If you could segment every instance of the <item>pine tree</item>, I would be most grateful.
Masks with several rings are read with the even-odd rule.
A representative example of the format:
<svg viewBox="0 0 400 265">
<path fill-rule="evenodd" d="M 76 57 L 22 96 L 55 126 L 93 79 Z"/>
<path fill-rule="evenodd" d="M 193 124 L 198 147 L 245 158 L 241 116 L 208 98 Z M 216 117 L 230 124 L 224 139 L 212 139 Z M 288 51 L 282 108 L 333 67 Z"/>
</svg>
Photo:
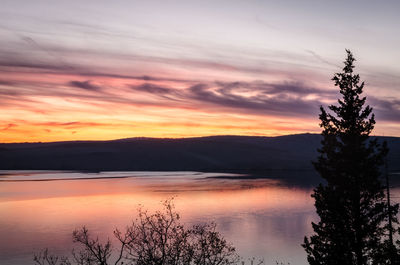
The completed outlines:
<svg viewBox="0 0 400 265">
<path fill-rule="evenodd" d="M 360 82 L 359 75 L 353 73 L 355 59 L 350 51 L 346 49 L 347 55 L 343 72 L 335 74 L 332 79 L 335 85 L 339 87 L 342 98 L 338 100 L 338 105 L 330 105 L 329 108 L 332 114 L 328 112 L 321 106 L 320 118 L 323 138 L 318 160 L 313 163 L 316 170 L 326 182 L 316 187 L 312 196 L 315 200 L 316 211 L 320 218 L 319 223 L 311 223 L 315 234 L 309 238 L 305 237 L 303 246 L 307 253 L 307 258 L 310 265 L 383 264 L 394 264 L 386 254 L 389 243 L 385 240 L 387 232 L 386 224 L 388 216 L 388 210 L 385 200 L 384 188 L 380 181 L 382 166 L 388 150 L 385 144 L 379 145 L 376 139 L 368 138 L 375 125 L 375 118 L 370 106 L 365 106 L 366 97 L 362 97 L 364 82 Z M 397 212 L 398 206 L 393 206 L 390 211 L 394 218 Z"/>
</svg>

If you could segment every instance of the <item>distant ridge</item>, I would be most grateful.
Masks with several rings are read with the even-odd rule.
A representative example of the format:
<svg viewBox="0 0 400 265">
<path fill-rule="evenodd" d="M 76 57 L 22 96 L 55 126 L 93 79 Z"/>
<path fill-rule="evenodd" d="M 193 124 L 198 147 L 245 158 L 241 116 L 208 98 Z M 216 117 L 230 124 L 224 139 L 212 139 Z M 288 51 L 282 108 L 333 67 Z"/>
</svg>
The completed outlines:
<svg viewBox="0 0 400 265">
<path fill-rule="evenodd" d="M 306 172 L 311 175 L 315 174 L 311 163 L 316 157 L 321 138 L 320 134 L 298 134 L 274 137 L 252 136 L 214 136 L 190 138 L 131 138 L 106 141 L 83 141 L 36 143 L 22 143 L 0 144 L 0 169 L 7 170 L 74 170 L 107 171 L 198 171 L 263 173 L 274 172 L 270 174 L 279 175 L 286 171 L 296 171 L 300 175 Z M 389 158 L 389 170 L 394 171 L 400 171 L 400 137 L 377 137 L 381 142 L 386 140 L 390 149 Z"/>
</svg>

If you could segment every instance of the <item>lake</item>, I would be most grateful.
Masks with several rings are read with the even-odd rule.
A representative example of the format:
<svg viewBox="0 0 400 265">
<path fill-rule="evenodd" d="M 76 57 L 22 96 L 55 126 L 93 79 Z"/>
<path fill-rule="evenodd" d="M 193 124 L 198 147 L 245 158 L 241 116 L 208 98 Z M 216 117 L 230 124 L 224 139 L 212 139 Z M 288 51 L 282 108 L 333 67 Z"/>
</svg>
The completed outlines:
<svg viewBox="0 0 400 265">
<path fill-rule="evenodd" d="M 112 231 L 116 228 L 124 229 L 136 216 L 137 208 L 141 205 L 150 211 L 161 210 L 161 201 L 173 197 L 176 208 L 185 224 L 189 225 L 207 221 L 216 221 L 218 229 L 228 241 L 232 242 L 245 261 L 253 257 L 257 260 L 264 258 L 266 264 L 276 264 L 275 261 L 300 265 L 306 264 L 306 256 L 301 246 L 304 236 L 311 233 L 311 221 L 317 220 L 311 196 L 312 187 L 305 188 L 286 184 L 278 179 L 241 179 L 242 175 L 215 173 L 187 172 L 112 172 L 90 173 L 43 171 L 0 171 L 0 260 L 2 265 L 32 264 L 33 253 L 48 247 L 50 252 L 61 255 L 68 255 L 74 246 L 72 242 L 72 231 L 85 225 L 94 235 L 99 235 L 101 240 L 112 236 Z"/>
</svg>

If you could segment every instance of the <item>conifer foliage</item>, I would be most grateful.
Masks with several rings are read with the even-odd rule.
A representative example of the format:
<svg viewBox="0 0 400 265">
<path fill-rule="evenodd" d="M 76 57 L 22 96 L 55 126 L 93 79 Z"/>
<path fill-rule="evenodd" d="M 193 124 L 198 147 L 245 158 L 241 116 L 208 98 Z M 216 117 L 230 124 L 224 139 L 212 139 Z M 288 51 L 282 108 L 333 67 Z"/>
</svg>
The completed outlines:
<svg viewBox="0 0 400 265">
<path fill-rule="evenodd" d="M 366 98 L 362 96 L 364 82 L 360 82 L 360 76 L 353 72 L 355 59 L 350 51 L 346 49 L 347 57 L 344 63 L 343 71 L 334 75 L 333 79 L 335 86 L 339 87 L 342 98 L 338 100 L 338 104 L 329 106 L 330 111 L 326 111 L 322 106 L 320 116 L 323 139 L 321 143 L 322 147 L 318 150 L 320 154 L 317 161 L 313 163 L 316 170 L 326 182 L 316 187 L 312 196 L 315 200 L 315 207 L 320 219 L 318 223 L 311 223 L 315 234 L 308 238 L 305 238 L 303 246 L 306 249 L 309 265 L 324 264 L 328 265 L 347 264 L 397 264 L 393 257 L 397 255 L 387 255 L 388 245 L 394 246 L 387 242 L 387 228 L 388 208 L 385 202 L 384 188 L 380 180 L 383 162 L 388 152 L 385 143 L 381 145 L 376 140 L 369 137 L 374 127 L 375 119 L 371 106 L 365 106 Z M 398 208 L 398 204 L 390 208 L 394 221 Z"/>
</svg>

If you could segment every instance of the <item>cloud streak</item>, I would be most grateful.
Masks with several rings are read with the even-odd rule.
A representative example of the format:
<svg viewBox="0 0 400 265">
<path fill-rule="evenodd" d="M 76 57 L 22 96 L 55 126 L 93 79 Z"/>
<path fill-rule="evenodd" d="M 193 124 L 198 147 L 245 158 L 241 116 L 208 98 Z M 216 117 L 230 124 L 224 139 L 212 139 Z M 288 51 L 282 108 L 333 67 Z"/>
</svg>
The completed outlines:
<svg viewBox="0 0 400 265">
<path fill-rule="evenodd" d="M 27 81 L 7 81 L 0 83 L 7 89 L 0 89 L 0 93 L 4 96 L 0 100 L 0 104 L 5 104 L 11 100 L 20 102 L 27 101 L 35 102 L 34 95 L 44 95 L 96 102 L 100 105 L 102 101 L 107 104 L 121 104 L 143 106 L 154 106 L 180 108 L 184 109 L 189 105 L 193 108 L 203 111 L 209 109 L 235 113 L 246 113 L 252 115 L 271 115 L 283 117 L 311 117 L 317 115 L 319 106 L 330 102 L 334 103 L 339 95 L 337 91 L 332 89 L 324 89 L 306 84 L 298 81 L 286 81 L 278 83 L 267 82 L 258 80 L 254 81 L 241 81 L 229 82 L 223 81 L 201 82 L 179 79 L 179 82 L 173 82 L 148 75 L 137 76 L 137 83 L 129 85 L 119 82 L 126 79 L 118 76 L 111 79 L 118 83 L 118 85 L 109 85 L 96 81 L 96 78 L 89 80 L 73 80 L 66 82 L 67 86 L 87 91 L 98 92 L 95 94 L 79 93 L 79 91 L 69 92 L 61 88 L 64 84 L 50 83 L 39 90 L 38 83 L 31 84 Z M 375 109 L 378 116 L 381 120 L 394 121 L 400 118 L 400 107 L 398 99 L 379 98 L 371 96 L 368 101 Z M 31 85 L 38 88 L 36 92 L 34 88 L 26 91 L 17 88 Z M 124 90 L 125 85 L 131 90 L 120 93 Z M 154 102 L 151 98 L 156 99 L 160 97 L 161 101 Z M 147 100 L 139 95 L 148 94 Z M 55 91 L 55 87 L 61 87 Z"/>
<path fill-rule="evenodd" d="M 150 83 L 142 83 L 144 84 L 131 86 L 132 89 L 138 91 L 149 93 L 155 95 L 163 95 L 170 94 L 168 95 L 176 94 L 176 89 L 169 88 L 164 86 L 161 86 Z"/>
<path fill-rule="evenodd" d="M 42 122 L 34 123 L 34 124 L 39 126 L 58 127 L 62 127 L 72 129 L 80 128 L 85 127 L 103 126 L 107 125 L 106 124 L 95 122 L 86 122 L 74 121 L 72 122 Z"/>
<path fill-rule="evenodd" d="M 92 91 L 96 91 L 101 89 L 101 87 L 93 84 L 90 80 L 86 80 L 88 81 L 71 81 L 67 84 L 73 87 L 80 88 L 86 90 Z"/>
<path fill-rule="evenodd" d="M 218 107 L 236 109 L 255 114 L 271 114 L 285 116 L 295 115 L 296 116 L 304 116 L 314 114 L 318 111 L 318 106 L 322 103 L 319 99 L 328 97 L 333 99 L 336 94 L 336 92 L 309 87 L 297 82 L 287 82 L 280 84 L 267 83 L 262 81 L 246 82 L 225 82 L 217 81 L 210 83 L 196 83 L 183 89 L 179 89 L 148 83 L 144 83 L 140 85 L 131 86 L 132 89 L 154 95 L 181 101 L 182 102 L 192 102 L 200 106 Z M 306 99 L 311 96 L 315 99 Z"/>
<path fill-rule="evenodd" d="M 336 90 L 328 90 L 307 86 L 298 82 L 285 82 L 277 84 L 264 82 L 260 81 L 248 82 L 239 81 L 235 82 L 225 82 L 217 81 L 210 83 L 199 83 L 189 86 L 184 89 L 175 89 L 170 87 L 162 86 L 156 84 L 146 83 L 136 86 L 131 86 L 132 89 L 150 94 L 184 102 L 197 102 L 198 105 L 203 107 L 210 106 L 237 109 L 253 114 L 286 116 L 288 117 L 297 116 L 310 117 L 317 114 L 319 110 L 319 106 L 326 106 L 327 101 L 334 103 L 340 95 Z M 370 95 L 369 102 L 374 108 L 380 119 L 387 121 L 398 121 L 400 118 L 400 101 L 392 99 L 379 99 Z"/>
<path fill-rule="evenodd" d="M 7 124 L 5 127 L 4 127 L 0 129 L 2 131 L 6 131 L 14 127 L 16 127 L 19 125 L 12 123 Z"/>
</svg>

